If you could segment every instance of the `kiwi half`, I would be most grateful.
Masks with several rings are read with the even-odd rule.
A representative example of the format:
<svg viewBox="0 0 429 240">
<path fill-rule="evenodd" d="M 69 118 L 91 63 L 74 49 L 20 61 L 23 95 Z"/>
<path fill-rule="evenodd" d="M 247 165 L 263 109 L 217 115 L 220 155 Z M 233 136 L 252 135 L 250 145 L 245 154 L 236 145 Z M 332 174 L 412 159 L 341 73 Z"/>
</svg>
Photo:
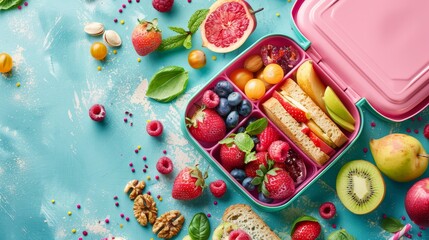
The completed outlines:
<svg viewBox="0 0 429 240">
<path fill-rule="evenodd" d="M 336 188 L 337 194 L 341 202 L 347 209 L 356 214 L 366 214 L 376 209 L 383 200 L 384 198 L 386 189 L 384 181 L 380 172 L 374 164 L 364 160 L 353 160 L 344 165 L 340 170 L 337 176 L 336 183 Z"/>
</svg>

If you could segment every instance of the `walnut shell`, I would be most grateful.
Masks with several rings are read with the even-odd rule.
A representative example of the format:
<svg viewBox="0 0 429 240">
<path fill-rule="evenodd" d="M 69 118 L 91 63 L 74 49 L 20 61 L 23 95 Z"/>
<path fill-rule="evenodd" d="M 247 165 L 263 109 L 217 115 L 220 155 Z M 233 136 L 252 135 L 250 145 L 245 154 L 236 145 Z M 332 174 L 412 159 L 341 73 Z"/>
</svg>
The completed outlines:
<svg viewBox="0 0 429 240">
<path fill-rule="evenodd" d="M 139 195 L 143 192 L 143 190 L 145 187 L 145 183 L 143 180 L 139 182 L 138 180 L 130 180 L 132 181 L 128 182 L 124 189 L 124 192 L 127 193 L 131 192 L 129 196 L 130 199 L 133 200 Z"/>
<path fill-rule="evenodd" d="M 152 196 L 147 194 L 142 194 L 144 195 L 139 195 L 135 198 L 133 210 L 134 210 L 134 215 L 137 220 L 142 226 L 146 226 L 149 222 L 150 224 L 154 224 L 156 220 L 158 211 L 156 204 Z"/>
<path fill-rule="evenodd" d="M 182 228 L 183 224 L 185 220 L 184 216 L 177 210 L 172 210 L 170 211 L 165 213 L 156 219 L 156 221 L 153 226 L 152 231 L 160 238 L 169 239 L 173 237 L 179 233 Z"/>
</svg>

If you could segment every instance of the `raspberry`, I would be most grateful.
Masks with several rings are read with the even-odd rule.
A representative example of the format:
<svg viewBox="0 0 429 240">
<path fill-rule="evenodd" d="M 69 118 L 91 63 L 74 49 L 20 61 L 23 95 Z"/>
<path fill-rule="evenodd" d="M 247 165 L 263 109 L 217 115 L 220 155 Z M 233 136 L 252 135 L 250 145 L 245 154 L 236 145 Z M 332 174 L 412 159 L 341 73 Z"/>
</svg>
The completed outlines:
<svg viewBox="0 0 429 240">
<path fill-rule="evenodd" d="M 212 90 L 208 90 L 203 93 L 202 103 L 208 108 L 214 108 L 218 106 L 220 101 L 220 99 L 218 95 L 213 91 Z"/>
<path fill-rule="evenodd" d="M 209 188 L 210 186 L 210 190 L 214 197 L 221 198 L 225 193 L 227 189 L 226 183 L 222 180 L 217 180 L 215 181 L 210 183 Z"/>
<path fill-rule="evenodd" d="M 424 132 L 423 133 L 426 138 L 429 139 L 429 124 L 425 124 L 427 125 L 424 127 Z"/>
<path fill-rule="evenodd" d="M 172 172 L 173 170 L 173 164 L 170 158 L 164 156 L 160 158 L 159 159 L 156 165 L 156 169 L 157 169 L 159 173 L 164 174 L 168 174 Z"/>
<path fill-rule="evenodd" d="M 268 151 L 270 158 L 276 162 L 282 162 L 286 161 L 290 147 L 288 143 L 284 142 L 285 141 L 277 140 L 279 141 L 274 141 L 269 147 Z"/>
<path fill-rule="evenodd" d="M 94 104 L 89 110 L 89 115 L 92 120 L 99 122 L 104 120 L 106 113 L 104 106 L 100 104 Z"/>
<path fill-rule="evenodd" d="M 151 136 L 152 136 L 156 137 L 161 135 L 163 130 L 163 126 L 161 122 L 157 120 L 153 120 L 149 122 L 148 121 L 146 128 L 147 133 Z"/>
<path fill-rule="evenodd" d="M 330 219 L 334 217 L 336 213 L 336 209 L 335 205 L 331 202 L 325 202 L 320 206 L 319 211 L 320 216 L 325 219 Z"/>
<path fill-rule="evenodd" d="M 162 12 L 167 12 L 171 10 L 174 2 L 174 0 L 153 0 L 152 3 L 153 6 L 157 11 Z"/>
</svg>

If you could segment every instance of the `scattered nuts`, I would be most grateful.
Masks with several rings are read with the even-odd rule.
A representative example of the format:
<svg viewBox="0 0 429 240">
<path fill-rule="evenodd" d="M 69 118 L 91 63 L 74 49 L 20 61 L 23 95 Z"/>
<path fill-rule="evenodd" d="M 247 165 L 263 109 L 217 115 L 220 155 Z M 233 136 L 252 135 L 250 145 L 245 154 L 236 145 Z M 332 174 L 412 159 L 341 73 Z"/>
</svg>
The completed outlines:
<svg viewBox="0 0 429 240">
<path fill-rule="evenodd" d="M 133 209 L 134 211 L 134 215 L 137 220 L 142 226 L 146 226 L 149 222 L 150 224 L 154 224 L 157 217 L 158 210 L 156 206 L 156 204 L 152 196 L 147 194 L 143 194 L 136 197 L 134 201 L 134 205 Z"/>
<path fill-rule="evenodd" d="M 117 32 L 116 32 L 112 30 L 106 30 L 103 37 L 104 41 L 110 46 L 113 47 L 117 47 L 121 46 L 122 42 L 120 37 Z"/>
<path fill-rule="evenodd" d="M 132 181 L 128 182 L 124 189 L 124 192 L 127 193 L 131 192 L 129 196 L 130 199 L 133 200 L 139 195 L 140 195 L 145 187 L 145 183 L 143 180 L 139 182 L 138 180 L 130 180 Z"/>
<path fill-rule="evenodd" d="M 163 238 L 167 239 L 171 238 L 179 233 L 182 227 L 185 220 L 184 216 L 177 210 L 172 210 L 170 211 L 165 213 L 156 219 L 156 220 L 151 231 L 156 234 L 157 233 L 158 238 Z"/>
<path fill-rule="evenodd" d="M 93 22 L 86 24 L 84 28 L 84 31 L 88 34 L 92 36 L 96 36 L 100 35 L 104 33 L 104 25 L 101 23 L 96 22 Z"/>
</svg>

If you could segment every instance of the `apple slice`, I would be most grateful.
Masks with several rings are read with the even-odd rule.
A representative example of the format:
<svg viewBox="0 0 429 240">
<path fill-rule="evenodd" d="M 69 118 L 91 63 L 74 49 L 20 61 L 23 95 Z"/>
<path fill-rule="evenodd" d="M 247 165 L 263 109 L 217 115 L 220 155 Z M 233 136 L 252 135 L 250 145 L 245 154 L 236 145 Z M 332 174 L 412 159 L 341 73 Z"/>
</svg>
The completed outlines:
<svg viewBox="0 0 429 240">
<path fill-rule="evenodd" d="M 313 67 L 313 63 L 311 60 L 307 60 L 302 64 L 298 67 L 296 77 L 298 85 L 302 88 L 304 92 L 306 92 L 315 103 L 326 113 L 326 108 L 323 99 L 324 94 L 326 87 L 319 78 Z"/>
<path fill-rule="evenodd" d="M 315 135 L 321 139 L 328 145 L 333 148 L 335 148 L 337 147 L 334 142 L 330 139 L 328 135 L 322 131 L 322 130 L 313 120 L 309 120 L 306 124 Z"/>
<path fill-rule="evenodd" d="M 335 152 L 336 151 L 332 148 L 322 140 L 315 134 L 306 126 L 304 126 L 302 130 L 302 132 L 308 136 L 315 145 L 316 147 L 320 148 L 320 150 L 329 156 Z"/>
<path fill-rule="evenodd" d="M 306 122 L 310 119 L 310 115 L 308 114 L 308 110 L 303 106 L 294 100 L 287 96 L 282 95 L 276 91 L 274 91 L 273 96 L 274 98 L 278 100 L 286 111 L 298 122 Z"/>
<path fill-rule="evenodd" d="M 348 122 L 334 113 L 330 108 L 327 108 L 328 113 L 333 121 L 338 124 L 338 125 L 344 129 L 349 132 L 353 132 L 355 129 L 354 124 L 352 124 Z"/>
<path fill-rule="evenodd" d="M 325 91 L 323 99 L 325 103 L 326 108 L 329 108 L 333 113 L 347 122 L 353 125 L 354 125 L 355 121 L 355 120 L 336 94 L 331 87 L 328 86 Z"/>
</svg>

